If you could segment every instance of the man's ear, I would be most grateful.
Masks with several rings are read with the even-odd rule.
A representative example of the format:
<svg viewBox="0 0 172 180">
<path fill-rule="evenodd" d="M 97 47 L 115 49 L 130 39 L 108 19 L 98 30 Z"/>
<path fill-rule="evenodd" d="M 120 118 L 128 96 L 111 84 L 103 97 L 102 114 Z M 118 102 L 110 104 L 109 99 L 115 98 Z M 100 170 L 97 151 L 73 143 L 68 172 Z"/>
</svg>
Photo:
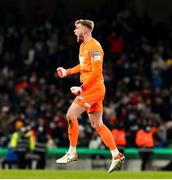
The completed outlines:
<svg viewBox="0 0 172 180">
<path fill-rule="evenodd" d="M 87 29 L 83 29 L 83 33 L 84 35 L 88 33 L 88 30 Z"/>
</svg>

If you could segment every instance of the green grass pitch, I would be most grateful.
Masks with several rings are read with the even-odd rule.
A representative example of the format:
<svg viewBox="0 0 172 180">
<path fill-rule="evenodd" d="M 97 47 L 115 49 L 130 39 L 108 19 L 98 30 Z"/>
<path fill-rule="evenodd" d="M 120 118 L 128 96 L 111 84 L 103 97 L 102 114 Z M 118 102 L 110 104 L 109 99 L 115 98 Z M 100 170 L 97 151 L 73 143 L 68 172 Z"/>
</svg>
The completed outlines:
<svg viewBox="0 0 172 180">
<path fill-rule="evenodd" d="M 0 179 L 152 179 L 172 179 L 172 172 L 162 171 L 147 171 L 143 172 L 129 171 L 122 171 L 114 172 L 110 174 L 109 175 L 107 171 L 91 170 L 60 170 L 56 169 L 58 170 L 0 170 Z"/>
</svg>

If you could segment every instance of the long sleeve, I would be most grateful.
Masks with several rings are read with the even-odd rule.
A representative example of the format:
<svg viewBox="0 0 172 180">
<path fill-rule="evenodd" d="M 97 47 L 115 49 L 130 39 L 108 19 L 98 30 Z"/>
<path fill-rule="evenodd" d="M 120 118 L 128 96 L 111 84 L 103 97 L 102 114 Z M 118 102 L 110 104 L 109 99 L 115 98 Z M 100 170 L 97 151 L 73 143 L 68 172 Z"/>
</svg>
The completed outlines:
<svg viewBox="0 0 172 180">
<path fill-rule="evenodd" d="M 70 75 L 76 74 L 80 73 L 80 64 L 77 65 L 70 69 Z"/>
</svg>

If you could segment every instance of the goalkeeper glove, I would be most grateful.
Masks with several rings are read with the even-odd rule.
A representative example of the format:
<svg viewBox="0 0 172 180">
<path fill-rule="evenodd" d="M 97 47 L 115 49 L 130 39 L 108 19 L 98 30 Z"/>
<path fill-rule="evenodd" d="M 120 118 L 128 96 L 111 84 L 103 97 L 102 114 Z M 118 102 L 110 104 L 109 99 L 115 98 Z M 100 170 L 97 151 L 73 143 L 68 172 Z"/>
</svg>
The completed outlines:
<svg viewBox="0 0 172 180">
<path fill-rule="evenodd" d="M 63 78 L 71 74 L 71 70 L 69 69 L 65 69 L 62 67 L 58 67 L 57 70 L 57 75 L 61 78 Z"/>
<path fill-rule="evenodd" d="M 75 95 L 77 96 L 81 93 L 83 92 L 82 87 L 78 86 L 74 86 L 70 88 L 71 92 Z"/>
</svg>

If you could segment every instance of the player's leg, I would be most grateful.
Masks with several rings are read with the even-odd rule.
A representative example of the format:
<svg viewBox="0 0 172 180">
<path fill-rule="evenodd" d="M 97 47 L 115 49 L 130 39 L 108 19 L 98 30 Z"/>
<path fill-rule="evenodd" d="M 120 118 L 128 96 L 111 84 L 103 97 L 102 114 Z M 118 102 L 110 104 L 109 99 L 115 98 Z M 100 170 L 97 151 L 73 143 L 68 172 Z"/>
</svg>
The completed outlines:
<svg viewBox="0 0 172 180">
<path fill-rule="evenodd" d="M 110 173 L 115 170 L 120 168 L 121 166 L 122 161 L 124 160 L 124 156 L 118 150 L 115 143 L 114 139 L 110 130 L 103 124 L 102 115 L 104 113 L 100 112 L 89 112 L 88 114 L 91 125 L 97 131 L 105 145 L 110 149 L 112 156 L 112 161 L 111 165 L 109 169 L 109 173 Z"/>
<path fill-rule="evenodd" d="M 78 139 L 79 131 L 78 122 L 77 118 L 86 110 L 83 107 L 78 104 L 74 102 L 73 102 L 71 106 L 69 108 L 66 115 L 66 118 L 68 122 L 68 134 L 70 145 L 69 151 L 67 152 L 75 152 L 76 154 L 76 148 Z"/>
<path fill-rule="evenodd" d="M 114 139 L 111 132 L 110 131 L 103 123 L 102 116 L 103 113 L 101 112 L 92 112 L 88 113 L 88 114 L 91 125 L 97 132 L 100 136 L 105 145 L 111 150 L 116 150 L 113 155 L 117 155 L 119 153 L 118 149 L 117 149 L 115 144 Z"/>
<path fill-rule="evenodd" d="M 58 163 L 64 164 L 69 162 L 77 160 L 76 148 L 78 139 L 79 131 L 78 122 L 77 118 L 86 110 L 83 107 L 78 104 L 74 102 L 73 102 L 69 108 L 67 112 L 66 116 L 68 123 L 68 134 L 70 145 L 68 152 L 61 158 L 56 161 Z"/>
</svg>

